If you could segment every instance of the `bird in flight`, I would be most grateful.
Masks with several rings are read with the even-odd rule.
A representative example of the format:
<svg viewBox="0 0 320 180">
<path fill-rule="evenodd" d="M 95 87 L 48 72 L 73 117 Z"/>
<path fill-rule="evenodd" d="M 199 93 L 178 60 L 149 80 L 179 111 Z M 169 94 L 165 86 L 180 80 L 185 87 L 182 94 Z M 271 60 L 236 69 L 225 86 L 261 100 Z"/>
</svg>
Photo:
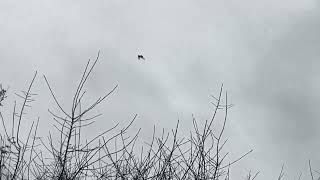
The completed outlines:
<svg viewBox="0 0 320 180">
<path fill-rule="evenodd" d="M 140 54 L 138 56 L 138 60 L 145 60 L 144 56 Z"/>
</svg>

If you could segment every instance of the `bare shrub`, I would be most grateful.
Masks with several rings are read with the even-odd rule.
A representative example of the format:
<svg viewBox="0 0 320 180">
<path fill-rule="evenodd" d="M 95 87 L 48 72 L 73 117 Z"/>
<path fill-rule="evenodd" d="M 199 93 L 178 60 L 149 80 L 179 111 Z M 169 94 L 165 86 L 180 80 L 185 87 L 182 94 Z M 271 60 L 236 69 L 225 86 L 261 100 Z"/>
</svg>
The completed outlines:
<svg viewBox="0 0 320 180">
<path fill-rule="evenodd" d="M 6 132 L 0 134 L 0 179 L 38 179 L 66 180 L 83 179 L 120 179 L 124 180 L 131 179 L 137 180 L 152 179 L 190 179 L 205 180 L 210 179 L 217 180 L 230 178 L 230 168 L 253 150 L 248 151 L 238 158 L 232 161 L 227 161 L 228 152 L 222 150 L 227 141 L 224 137 L 224 133 L 227 121 L 228 111 L 231 106 L 227 100 L 227 93 L 223 94 L 223 86 L 221 86 L 218 96 L 212 96 L 214 108 L 210 119 L 204 122 L 203 129 L 199 126 L 197 120 L 193 118 L 193 129 L 188 137 L 180 138 L 178 134 L 179 126 L 179 121 L 171 132 L 167 133 L 163 131 L 161 137 L 156 137 L 156 128 L 154 128 L 151 142 L 144 144 L 139 152 L 134 151 L 140 130 L 135 134 L 129 136 L 128 130 L 137 117 L 136 114 L 126 127 L 117 130 L 118 124 L 97 135 L 91 139 L 82 138 L 83 128 L 90 126 L 100 114 L 90 115 L 91 112 L 117 89 L 117 85 L 108 92 L 95 100 L 92 104 L 87 105 L 83 103 L 86 92 L 84 88 L 88 79 L 99 59 L 99 52 L 96 60 L 89 60 L 85 67 L 73 97 L 71 111 L 63 108 L 56 94 L 47 77 L 43 77 L 59 112 L 48 111 L 55 122 L 54 128 L 59 135 L 59 139 L 54 139 L 50 132 L 46 138 L 36 136 L 40 118 L 32 123 L 26 138 L 20 138 L 21 121 L 23 121 L 26 109 L 30 108 L 36 94 L 32 94 L 32 86 L 37 76 L 36 72 L 26 91 L 16 94 L 22 101 L 19 108 L 15 102 L 12 119 L 12 128 L 7 128 L 5 119 L 0 112 L 3 128 Z M 224 113 L 223 123 L 218 132 L 212 131 L 219 111 Z M 7 92 L 0 87 L 0 104 L 5 98 Z M 255 179 L 258 173 L 253 176 L 250 173 L 246 179 L 251 180 Z"/>
</svg>

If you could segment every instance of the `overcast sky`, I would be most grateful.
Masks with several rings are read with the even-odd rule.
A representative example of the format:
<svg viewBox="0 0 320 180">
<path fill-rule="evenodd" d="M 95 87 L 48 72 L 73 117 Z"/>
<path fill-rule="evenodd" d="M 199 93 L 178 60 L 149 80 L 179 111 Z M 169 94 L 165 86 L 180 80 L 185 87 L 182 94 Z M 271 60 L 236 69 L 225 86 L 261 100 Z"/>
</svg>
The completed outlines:
<svg viewBox="0 0 320 180">
<path fill-rule="evenodd" d="M 195 115 L 200 123 L 210 116 L 210 94 L 217 95 L 222 82 L 228 93 L 230 102 L 236 105 L 230 110 L 227 134 L 230 140 L 228 147 L 233 158 L 253 148 L 253 153 L 232 169 L 237 176 L 244 176 L 249 170 L 262 171 L 258 179 L 265 180 L 276 179 L 284 162 L 287 179 L 297 178 L 300 172 L 306 172 L 302 177 L 307 178 L 307 162 L 310 158 L 315 167 L 319 167 L 320 161 L 318 154 L 320 146 L 318 126 L 319 127 L 320 74 L 318 70 L 320 53 L 320 7 L 316 0 L 241 0 L 157 0 L 104 0 L 78 1 L 66 0 L 16 1 L 0 0 L 0 81 L 5 87 L 10 86 L 10 91 L 16 92 L 26 87 L 37 69 L 39 74 L 34 91 L 40 94 L 34 104 L 33 116 L 41 115 L 41 133 L 46 134 L 52 122 L 46 110 L 53 102 L 41 76 L 46 74 L 57 94 L 67 106 L 87 60 L 95 57 L 100 49 L 101 57 L 88 86 L 91 97 L 96 97 L 111 89 L 118 83 L 119 87 L 109 100 L 98 108 L 105 116 L 92 127 L 101 130 L 117 122 L 128 122 L 136 112 L 139 116 L 132 131 L 142 127 L 142 138 L 149 135 L 154 124 L 161 128 L 173 128 L 175 123 L 179 118 L 186 130 L 191 127 L 191 114 Z M 146 61 L 142 62 L 137 60 L 138 53 L 145 55 Z"/>
</svg>

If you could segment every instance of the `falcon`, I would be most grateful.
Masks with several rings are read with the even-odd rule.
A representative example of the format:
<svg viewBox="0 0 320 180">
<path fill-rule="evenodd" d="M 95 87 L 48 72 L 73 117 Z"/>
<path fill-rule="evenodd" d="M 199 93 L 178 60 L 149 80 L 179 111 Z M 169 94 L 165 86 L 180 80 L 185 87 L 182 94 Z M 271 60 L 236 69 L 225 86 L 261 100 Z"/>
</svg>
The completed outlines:
<svg viewBox="0 0 320 180">
<path fill-rule="evenodd" d="M 138 56 L 138 60 L 145 60 L 144 56 L 140 54 Z"/>
</svg>

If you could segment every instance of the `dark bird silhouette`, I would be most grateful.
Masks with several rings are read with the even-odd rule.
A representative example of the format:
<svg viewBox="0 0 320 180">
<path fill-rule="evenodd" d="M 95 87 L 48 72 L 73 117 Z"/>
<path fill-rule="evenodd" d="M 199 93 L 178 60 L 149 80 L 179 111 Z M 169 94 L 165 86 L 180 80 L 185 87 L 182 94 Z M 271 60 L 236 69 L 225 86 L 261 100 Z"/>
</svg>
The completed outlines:
<svg viewBox="0 0 320 180">
<path fill-rule="evenodd" d="M 144 56 L 139 54 L 138 56 L 138 60 L 145 60 Z"/>
</svg>

